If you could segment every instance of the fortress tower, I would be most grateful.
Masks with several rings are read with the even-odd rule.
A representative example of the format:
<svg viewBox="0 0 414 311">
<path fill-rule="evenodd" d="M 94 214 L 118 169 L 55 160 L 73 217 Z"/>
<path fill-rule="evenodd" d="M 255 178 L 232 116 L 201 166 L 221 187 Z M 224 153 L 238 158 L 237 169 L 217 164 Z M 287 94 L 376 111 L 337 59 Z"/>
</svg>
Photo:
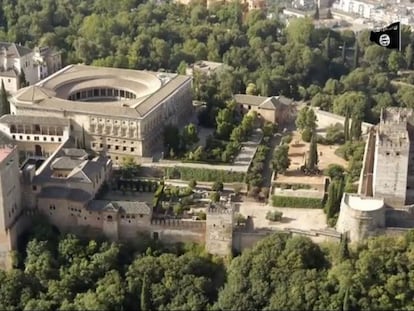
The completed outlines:
<svg viewBox="0 0 414 311">
<path fill-rule="evenodd" d="M 21 205 L 21 188 L 20 183 L 19 160 L 17 148 L 14 146 L 0 146 L 0 268 L 11 268 L 10 251 L 11 251 L 17 248 L 17 239 L 19 234 L 23 229 L 21 221 L 23 217 Z"/>
<path fill-rule="evenodd" d="M 209 253 L 221 256 L 226 256 L 232 254 L 233 232 L 234 216 L 234 212 L 232 208 L 220 208 L 210 208 L 207 210 L 206 223 L 206 249 Z"/>
</svg>

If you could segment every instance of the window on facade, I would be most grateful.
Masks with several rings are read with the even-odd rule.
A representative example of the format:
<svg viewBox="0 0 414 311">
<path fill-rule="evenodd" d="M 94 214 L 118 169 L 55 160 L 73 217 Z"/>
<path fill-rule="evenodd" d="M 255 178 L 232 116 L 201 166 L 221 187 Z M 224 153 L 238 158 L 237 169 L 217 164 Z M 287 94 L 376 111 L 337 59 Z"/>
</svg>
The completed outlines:
<svg viewBox="0 0 414 311">
<path fill-rule="evenodd" d="M 58 141 L 61 142 L 63 140 L 60 138 L 58 138 Z"/>
<path fill-rule="evenodd" d="M 51 141 L 54 142 L 54 137 L 51 137 Z"/>
<path fill-rule="evenodd" d="M 142 218 L 143 218 L 143 214 L 140 214 L 139 217 Z"/>
<path fill-rule="evenodd" d="M 10 128 L 10 132 L 12 133 L 16 133 L 16 126 L 15 125 L 11 125 Z"/>
<path fill-rule="evenodd" d="M 37 136 L 35 136 L 34 139 L 35 141 L 39 141 L 39 137 Z"/>
<path fill-rule="evenodd" d="M 121 90 L 120 93 L 120 97 L 125 97 L 125 91 Z"/>
<path fill-rule="evenodd" d="M 134 152 L 134 148 L 130 148 L 130 151 L 133 152 Z"/>
<path fill-rule="evenodd" d="M 390 152 L 386 152 L 386 155 L 389 156 L 390 154 Z"/>
<path fill-rule="evenodd" d="M 115 150 L 119 150 L 119 146 L 117 146 L 119 145 L 115 146 Z"/>
<path fill-rule="evenodd" d="M 35 185 L 32 186 L 33 191 L 36 191 L 37 190 L 37 186 Z"/>
<path fill-rule="evenodd" d="M 159 238 L 159 233 L 157 232 L 153 232 L 153 238 L 154 240 L 158 240 Z"/>
<path fill-rule="evenodd" d="M 123 151 L 126 151 L 127 149 L 128 148 L 124 146 L 123 149 Z"/>
<path fill-rule="evenodd" d="M 21 141 L 23 138 L 23 136 L 20 135 L 19 138 Z"/>
<path fill-rule="evenodd" d="M 400 152 L 396 152 L 396 156 L 399 156 L 400 154 Z"/>
<path fill-rule="evenodd" d="M 30 136 L 27 136 L 27 140 L 30 140 Z"/>
<path fill-rule="evenodd" d="M 16 139 L 16 136 L 14 135 L 11 136 L 13 137 L 11 138 Z"/>
</svg>

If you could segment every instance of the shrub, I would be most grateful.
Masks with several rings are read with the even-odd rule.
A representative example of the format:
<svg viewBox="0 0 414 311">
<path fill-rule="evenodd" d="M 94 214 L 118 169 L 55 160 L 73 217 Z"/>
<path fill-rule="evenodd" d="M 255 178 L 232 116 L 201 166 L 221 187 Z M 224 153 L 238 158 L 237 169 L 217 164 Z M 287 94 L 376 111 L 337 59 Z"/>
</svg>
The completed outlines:
<svg viewBox="0 0 414 311">
<path fill-rule="evenodd" d="M 306 142 L 310 142 L 312 135 L 312 133 L 310 129 L 306 128 L 307 129 L 304 129 L 301 136 L 303 141 Z"/>
<path fill-rule="evenodd" d="M 283 213 L 279 211 L 269 211 L 266 215 L 266 219 L 272 221 L 280 221 L 282 218 Z"/>
<path fill-rule="evenodd" d="M 284 136 L 281 141 L 282 141 L 282 144 L 290 144 L 292 140 L 292 136 L 293 135 L 289 134 L 285 136 Z"/>
<path fill-rule="evenodd" d="M 174 173 L 178 174 L 178 178 L 184 180 L 190 180 L 195 179 L 199 181 L 215 181 L 220 180 L 225 183 L 234 182 L 245 182 L 245 173 L 239 172 L 231 172 L 223 170 L 205 169 L 192 168 L 184 167 L 177 167 L 173 168 L 169 167 L 164 169 L 165 176 L 170 176 Z"/>
<path fill-rule="evenodd" d="M 277 196 L 275 194 L 272 198 L 272 205 L 275 207 L 283 207 L 304 208 L 323 208 L 323 204 L 321 199 L 311 198 L 299 197 L 281 196 Z"/>
</svg>

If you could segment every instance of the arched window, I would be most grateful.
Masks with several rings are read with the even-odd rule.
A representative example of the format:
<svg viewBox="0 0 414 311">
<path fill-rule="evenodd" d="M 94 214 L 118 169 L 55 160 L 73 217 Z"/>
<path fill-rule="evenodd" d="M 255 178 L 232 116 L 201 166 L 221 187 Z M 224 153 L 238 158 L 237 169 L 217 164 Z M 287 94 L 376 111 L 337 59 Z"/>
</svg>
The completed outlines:
<svg viewBox="0 0 414 311">
<path fill-rule="evenodd" d="M 112 221 L 113 219 L 111 215 L 108 215 L 107 218 L 108 221 Z"/>
</svg>

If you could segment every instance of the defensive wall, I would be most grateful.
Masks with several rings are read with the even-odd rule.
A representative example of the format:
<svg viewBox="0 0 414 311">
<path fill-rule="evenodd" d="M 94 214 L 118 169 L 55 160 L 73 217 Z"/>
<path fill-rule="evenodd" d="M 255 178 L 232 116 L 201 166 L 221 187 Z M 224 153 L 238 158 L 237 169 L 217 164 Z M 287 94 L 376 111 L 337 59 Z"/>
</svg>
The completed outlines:
<svg viewBox="0 0 414 311">
<path fill-rule="evenodd" d="M 313 107 L 314 110 L 317 117 L 317 119 L 318 127 L 323 128 L 325 128 L 331 125 L 335 125 L 337 123 L 341 123 L 339 124 L 344 125 L 345 121 L 345 117 L 335 114 L 321 110 L 317 107 Z M 368 133 L 369 129 L 374 125 L 366 122 L 363 122 L 361 125 L 362 133 L 363 135 Z M 350 120 L 350 125 L 351 123 L 351 118 Z"/>
<path fill-rule="evenodd" d="M 152 238 L 160 240 L 167 243 L 186 242 L 193 242 L 203 244 L 205 243 L 206 221 L 199 221 L 176 219 L 152 219 L 150 227 L 147 228 L 150 233 Z"/>
<path fill-rule="evenodd" d="M 383 199 L 375 199 L 371 197 L 365 197 L 354 194 L 344 193 L 340 207 L 340 211 L 337 223 L 337 231 L 340 233 L 345 233 L 349 235 L 350 241 L 358 241 L 367 238 L 368 236 L 376 234 L 376 232 L 382 228 L 385 228 L 386 223 L 385 220 L 385 205 Z"/>
</svg>

